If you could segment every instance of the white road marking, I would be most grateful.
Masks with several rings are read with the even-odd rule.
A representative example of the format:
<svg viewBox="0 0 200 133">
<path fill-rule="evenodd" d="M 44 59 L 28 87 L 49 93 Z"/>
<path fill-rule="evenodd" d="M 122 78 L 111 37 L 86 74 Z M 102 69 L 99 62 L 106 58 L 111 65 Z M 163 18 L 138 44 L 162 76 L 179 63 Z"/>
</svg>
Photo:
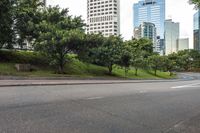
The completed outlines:
<svg viewBox="0 0 200 133">
<path fill-rule="evenodd" d="M 194 83 L 196 84 L 191 84 L 180 86 L 171 87 L 172 89 L 185 88 L 189 88 L 187 87 L 193 88 L 200 87 L 200 85 L 199 87 L 200 83 Z"/>
<path fill-rule="evenodd" d="M 139 91 L 140 94 L 143 94 L 148 92 L 144 90 L 145 91 Z"/>
<path fill-rule="evenodd" d="M 91 98 L 87 98 L 87 100 L 92 100 L 101 99 L 105 97 L 89 97 Z"/>
</svg>

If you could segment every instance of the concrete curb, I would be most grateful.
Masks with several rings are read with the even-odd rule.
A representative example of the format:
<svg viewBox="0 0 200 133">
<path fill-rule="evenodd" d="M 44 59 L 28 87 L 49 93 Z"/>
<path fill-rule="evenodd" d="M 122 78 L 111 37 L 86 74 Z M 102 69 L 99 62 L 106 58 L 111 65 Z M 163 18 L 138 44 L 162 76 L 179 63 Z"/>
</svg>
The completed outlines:
<svg viewBox="0 0 200 133">
<path fill-rule="evenodd" d="M 187 81 L 189 80 L 184 80 L 178 79 L 180 80 L 148 80 L 138 81 L 140 80 L 136 81 L 137 80 L 133 81 L 120 81 L 122 82 L 114 81 L 114 82 L 112 81 L 108 82 L 110 81 L 104 82 L 106 81 L 102 82 L 73 82 L 69 83 L 71 82 L 67 83 L 44 83 L 46 82 L 42 83 L 30 83 L 24 84 L 24 83 L 8 84 L 0 84 L 0 87 L 18 87 L 23 86 L 21 87 L 26 86 L 55 86 L 70 85 L 88 85 L 103 84 L 124 84 L 139 83 L 151 83 L 166 82 L 176 82 L 183 81 Z"/>
</svg>

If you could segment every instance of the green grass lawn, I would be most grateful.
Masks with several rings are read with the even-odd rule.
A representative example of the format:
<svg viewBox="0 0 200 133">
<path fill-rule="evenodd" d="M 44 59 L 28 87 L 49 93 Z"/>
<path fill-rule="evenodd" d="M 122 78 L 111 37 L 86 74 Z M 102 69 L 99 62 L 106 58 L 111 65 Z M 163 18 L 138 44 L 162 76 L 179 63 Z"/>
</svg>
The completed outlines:
<svg viewBox="0 0 200 133">
<path fill-rule="evenodd" d="M 176 76 L 169 76 L 169 73 L 167 72 L 161 72 L 159 71 L 157 76 L 154 75 L 153 72 L 140 69 L 138 72 L 138 76 L 135 76 L 134 73 L 135 72 L 134 70 L 130 70 L 125 78 L 124 70 L 120 68 L 114 68 L 112 76 L 108 75 L 108 71 L 107 68 L 90 64 L 87 64 L 75 59 L 74 60 L 67 64 L 65 68 L 65 70 L 66 74 L 56 74 L 54 70 L 48 66 L 42 67 L 36 67 L 38 68 L 34 71 L 30 72 L 19 72 L 15 69 L 14 65 L 16 64 L 12 63 L 0 63 L 0 75 L 9 75 L 18 76 L 37 77 L 108 77 L 106 78 L 113 77 L 123 78 L 142 79 L 166 79 L 173 78 Z"/>
</svg>

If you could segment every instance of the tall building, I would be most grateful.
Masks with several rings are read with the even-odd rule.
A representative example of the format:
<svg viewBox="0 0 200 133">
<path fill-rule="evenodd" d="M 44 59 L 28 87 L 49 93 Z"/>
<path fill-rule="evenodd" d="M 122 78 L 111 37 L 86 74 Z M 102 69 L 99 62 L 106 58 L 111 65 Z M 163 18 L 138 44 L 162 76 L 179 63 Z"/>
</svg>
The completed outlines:
<svg viewBox="0 0 200 133">
<path fill-rule="evenodd" d="M 138 3 L 134 4 L 133 8 L 134 12 L 134 27 L 140 27 L 138 26 L 144 22 L 149 22 L 154 23 L 157 30 L 156 32 L 159 39 L 164 39 L 164 30 L 165 12 L 165 0 L 140 0 Z M 161 51 L 160 47 L 161 49 L 160 43 L 158 43 L 156 47 L 155 46 L 155 51 L 159 52 Z M 161 41 L 157 41 L 159 42 Z"/>
<path fill-rule="evenodd" d="M 182 39 L 178 39 L 178 51 L 184 50 L 188 50 L 189 48 L 189 38 L 180 38 Z"/>
<path fill-rule="evenodd" d="M 200 11 L 196 11 L 198 12 L 194 14 L 193 19 L 194 23 L 193 21 L 194 24 L 193 27 L 194 32 L 193 30 L 194 34 L 193 32 L 194 36 L 194 49 L 200 51 Z"/>
<path fill-rule="evenodd" d="M 165 23 L 165 35 L 164 33 L 165 41 L 165 54 L 167 55 L 178 51 L 178 47 L 179 31 L 179 23 L 177 23 L 173 22 L 170 18 L 169 20 L 166 20 Z"/>
<path fill-rule="evenodd" d="M 87 33 L 92 34 L 90 33 L 98 34 L 96 33 L 101 33 L 106 37 L 110 36 L 111 35 L 119 35 L 120 33 L 120 0 L 87 0 Z"/>
<path fill-rule="evenodd" d="M 157 43 L 156 29 L 155 24 L 148 22 L 143 22 L 139 27 L 135 27 L 134 30 L 134 36 L 136 39 L 145 38 L 152 40 L 153 46 L 155 47 Z"/>
</svg>

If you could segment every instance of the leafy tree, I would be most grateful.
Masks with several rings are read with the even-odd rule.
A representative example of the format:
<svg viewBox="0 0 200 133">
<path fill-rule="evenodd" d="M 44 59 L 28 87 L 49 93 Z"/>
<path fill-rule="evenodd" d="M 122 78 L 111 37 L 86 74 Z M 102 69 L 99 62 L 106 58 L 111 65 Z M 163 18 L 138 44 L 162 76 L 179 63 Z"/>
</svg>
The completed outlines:
<svg viewBox="0 0 200 133">
<path fill-rule="evenodd" d="M 123 67 L 124 67 L 125 71 L 125 77 L 127 75 L 128 71 L 129 70 L 132 63 L 133 56 L 131 46 L 127 43 L 123 43 L 122 47 L 122 51 L 120 57 L 121 55 L 120 62 L 118 64 Z"/>
<path fill-rule="evenodd" d="M 150 56 L 154 54 L 153 51 L 153 44 L 151 40 L 144 38 L 140 38 L 142 39 L 137 40 L 137 46 L 136 47 L 138 51 L 139 49 L 140 53 L 141 51 L 144 58 L 148 58 L 148 56 Z"/>
<path fill-rule="evenodd" d="M 43 4 L 41 1 L 42 0 L 16 0 L 15 5 L 15 13 L 14 22 L 15 20 L 14 28 L 18 37 L 17 38 L 17 42 L 21 49 L 22 49 L 25 44 L 26 46 L 26 43 L 32 43 L 33 39 L 34 39 L 40 35 L 35 33 L 38 33 L 36 28 L 36 24 L 38 24 L 42 21 L 41 18 L 42 18 L 41 13 L 42 8 Z"/>
<path fill-rule="evenodd" d="M 14 32 L 12 28 L 13 22 L 14 22 L 13 19 L 13 12 L 14 14 L 13 10 L 14 0 L 1 0 L 0 3 L 0 48 L 4 47 L 11 48 L 12 48 L 12 45 L 14 41 Z"/>
<path fill-rule="evenodd" d="M 138 69 L 141 68 L 145 68 L 146 64 L 147 64 L 146 62 L 146 58 L 147 58 L 151 55 L 153 54 L 153 45 L 151 41 L 147 39 L 143 38 L 138 40 L 137 39 L 133 39 L 129 41 L 125 42 L 130 46 L 129 50 L 130 48 L 132 55 L 131 64 L 135 69 L 135 74 L 137 77 L 138 73 Z"/>
<path fill-rule="evenodd" d="M 164 58 L 158 55 L 153 55 L 148 58 L 150 68 L 154 70 L 154 74 L 157 75 L 157 71 L 162 69 L 164 64 Z"/>
<path fill-rule="evenodd" d="M 198 0 L 189 0 L 190 3 L 195 5 L 196 8 L 200 8 L 200 1 Z"/>
<path fill-rule="evenodd" d="M 108 68 L 109 74 L 112 74 L 114 64 L 118 63 L 120 59 L 120 55 L 123 42 L 121 37 L 119 36 L 111 36 L 107 38 L 106 37 L 104 43 L 100 46 L 94 49 L 92 56 L 91 54 L 93 60 L 95 61 L 93 62 L 99 65 L 106 66 Z"/>
<path fill-rule="evenodd" d="M 138 72 L 139 68 L 145 68 L 147 63 L 146 61 L 147 60 L 142 57 L 143 56 L 138 56 L 136 55 L 132 62 L 133 67 L 134 65 L 135 71 L 135 75 L 138 76 Z"/>
<path fill-rule="evenodd" d="M 174 75 L 173 74 L 173 72 L 176 68 L 176 62 L 170 59 L 168 58 L 170 57 L 164 56 L 163 57 L 163 62 L 164 60 L 163 64 L 164 62 L 163 67 L 162 69 L 167 71 L 170 72 L 170 76 Z"/>
<path fill-rule="evenodd" d="M 196 50 L 190 50 L 188 51 L 190 56 L 192 60 L 192 67 L 194 68 L 198 68 L 196 69 L 200 68 L 200 52 Z"/>
<path fill-rule="evenodd" d="M 85 24 L 81 23 L 83 22 L 80 17 L 73 17 L 68 15 L 68 9 L 62 9 L 62 10 L 58 7 L 48 7 L 43 13 L 43 21 L 39 24 L 37 25 L 37 29 L 40 33 L 40 37 L 36 40 L 35 49 L 42 52 L 47 55 L 50 59 L 51 60 L 51 64 L 58 66 L 59 73 L 64 73 L 64 67 L 66 63 L 67 59 L 66 56 L 74 50 L 78 44 L 79 43 L 84 39 L 83 26 Z"/>
<path fill-rule="evenodd" d="M 184 51 L 179 51 L 177 54 L 177 55 L 179 58 L 179 63 L 178 61 L 180 68 L 181 68 L 186 71 L 190 70 L 192 67 L 192 66 L 194 59 L 191 55 L 190 50 L 182 50 Z"/>
<path fill-rule="evenodd" d="M 105 40 L 105 36 L 104 38 L 102 34 L 89 34 L 85 35 L 85 37 L 84 41 L 82 41 L 82 43 L 77 44 L 74 49 L 74 51 L 78 56 L 79 59 L 85 62 L 91 63 L 95 63 L 94 62 L 95 59 L 92 58 L 95 53 L 94 52 L 96 48 L 102 46 Z"/>
</svg>

